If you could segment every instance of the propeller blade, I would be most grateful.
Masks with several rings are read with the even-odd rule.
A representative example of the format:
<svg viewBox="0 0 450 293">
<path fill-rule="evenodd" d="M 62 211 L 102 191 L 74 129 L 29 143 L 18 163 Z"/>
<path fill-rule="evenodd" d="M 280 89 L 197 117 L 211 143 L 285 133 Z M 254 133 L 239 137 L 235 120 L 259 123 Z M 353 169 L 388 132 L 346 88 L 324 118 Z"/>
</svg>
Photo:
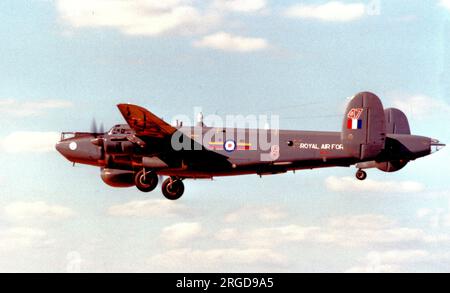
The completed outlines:
<svg viewBox="0 0 450 293">
<path fill-rule="evenodd" d="M 99 132 L 101 133 L 105 133 L 104 128 L 104 126 L 103 121 L 100 125 Z"/>
<path fill-rule="evenodd" d="M 97 127 L 95 118 L 93 118 L 91 125 L 91 127 L 90 132 L 96 134 L 94 133 L 98 133 L 97 131 Z"/>
</svg>

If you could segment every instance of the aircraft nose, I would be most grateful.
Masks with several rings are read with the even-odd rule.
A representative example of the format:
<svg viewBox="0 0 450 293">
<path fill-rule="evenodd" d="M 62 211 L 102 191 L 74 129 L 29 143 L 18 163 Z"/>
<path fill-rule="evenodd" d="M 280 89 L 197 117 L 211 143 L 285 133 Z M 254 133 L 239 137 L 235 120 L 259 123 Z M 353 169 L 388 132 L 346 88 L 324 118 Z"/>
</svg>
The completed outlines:
<svg viewBox="0 0 450 293">
<path fill-rule="evenodd" d="M 64 138 L 55 145 L 56 150 L 68 160 L 75 163 L 81 163 L 86 164 L 97 165 L 101 163 L 102 157 L 102 147 L 96 145 L 92 143 L 93 136 L 90 134 L 78 134 L 71 138 Z"/>
<path fill-rule="evenodd" d="M 60 153 L 65 157 L 68 158 L 70 157 L 70 153 L 72 153 L 77 150 L 78 146 L 77 142 L 73 140 L 62 140 L 64 141 L 59 141 L 55 146 L 56 150 Z"/>
<path fill-rule="evenodd" d="M 430 153 L 434 153 L 440 150 L 447 145 L 444 145 L 446 144 L 440 142 L 439 140 L 435 139 L 431 139 L 430 146 Z"/>
</svg>

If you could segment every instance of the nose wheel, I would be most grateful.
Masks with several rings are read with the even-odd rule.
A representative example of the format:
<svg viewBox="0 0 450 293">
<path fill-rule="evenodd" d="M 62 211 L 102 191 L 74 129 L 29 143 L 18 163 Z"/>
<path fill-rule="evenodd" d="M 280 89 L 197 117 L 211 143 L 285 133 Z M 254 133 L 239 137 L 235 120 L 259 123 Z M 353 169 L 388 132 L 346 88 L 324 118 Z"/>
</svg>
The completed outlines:
<svg viewBox="0 0 450 293">
<path fill-rule="evenodd" d="M 148 192 L 153 191 L 156 187 L 158 183 L 158 177 L 156 173 L 152 171 L 146 172 L 145 173 L 144 169 L 136 173 L 135 178 L 135 184 L 138 189 L 143 192 Z"/>
<path fill-rule="evenodd" d="M 355 175 L 358 180 L 362 180 L 361 181 L 366 179 L 367 177 L 367 173 L 364 171 L 360 169 L 356 172 L 356 174 Z"/>
<path fill-rule="evenodd" d="M 163 182 L 162 187 L 162 192 L 165 197 L 170 200 L 176 200 L 178 199 L 183 195 L 184 191 L 184 185 L 181 178 L 168 178 Z"/>
</svg>

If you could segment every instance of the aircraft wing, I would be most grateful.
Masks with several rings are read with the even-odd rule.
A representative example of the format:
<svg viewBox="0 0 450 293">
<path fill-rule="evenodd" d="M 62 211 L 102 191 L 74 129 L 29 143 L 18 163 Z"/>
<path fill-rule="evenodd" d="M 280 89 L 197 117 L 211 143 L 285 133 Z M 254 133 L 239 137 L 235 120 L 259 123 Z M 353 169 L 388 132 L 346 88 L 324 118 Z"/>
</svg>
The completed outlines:
<svg viewBox="0 0 450 293">
<path fill-rule="evenodd" d="M 136 133 L 136 136 L 127 137 L 131 142 L 136 143 L 142 147 L 145 147 L 145 142 L 141 139 L 148 138 L 159 138 L 161 139 L 169 137 L 173 134 L 178 131 L 177 129 L 156 116 L 146 109 L 137 105 L 127 104 L 117 104 L 118 108 L 129 125 Z M 195 145 L 196 143 L 201 151 L 190 154 L 189 158 L 196 162 L 207 162 L 208 165 L 212 161 L 214 161 L 216 166 L 227 166 L 231 163 L 227 161 L 228 157 L 206 149 L 201 143 L 189 138 L 182 134 L 186 139 L 190 139 L 196 150 Z"/>
<path fill-rule="evenodd" d="M 172 126 L 161 119 L 146 109 L 142 107 L 136 105 L 130 104 L 118 104 L 117 106 L 128 124 L 135 131 L 137 136 L 145 136 L 157 138 L 161 138 L 169 136 L 178 130 Z"/>
</svg>

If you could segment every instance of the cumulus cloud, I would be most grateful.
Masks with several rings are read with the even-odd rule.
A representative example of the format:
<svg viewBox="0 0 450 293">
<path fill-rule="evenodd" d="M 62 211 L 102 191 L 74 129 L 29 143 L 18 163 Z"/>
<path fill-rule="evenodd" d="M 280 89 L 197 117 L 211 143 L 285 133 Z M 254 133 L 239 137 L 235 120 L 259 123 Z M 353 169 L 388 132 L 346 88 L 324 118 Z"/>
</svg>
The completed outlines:
<svg viewBox="0 0 450 293">
<path fill-rule="evenodd" d="M 446 228 L 450 227 L 450 213 L 447 209 L 439 208 L 432 209 L 426 208 L 422 208 L 417 211 L 416 215 L 418 219 L 428 222 L 429 226 L 434 229 L 445 228 Z"/>
<path fill-rule="evenodd" d="M 280 245 L 288 243 L 309 242 L 313 241 L 320 233 L 321 228 L 317 227 L 312 227 L 296 225 L 285 225 L 287 226 L 282 226 L 267 228 L 260 228 L 244 233 L 241 236 L 245 244 L 251 247 L 271 247 Z"/>
<path fill-rule="evenodd" d="M 161 199 L 149 199 L 147 200 L 136 200 L 125 203 L 112 206 L 107 211 L 109 215 L 119 217 L 144 217 L 142 218 L 151 217 L 167 217 L 180 215 L 184 215 L 186 212 L 186 207 L 182 204 L 177 202 L 173 202 Z"/>
<path fill-rule="evenodd" d="M 161 237 L 167 244 L 175 246 L 181 244 L 185 243 L 187 241 L 198 238 L 203 234 L 201 223 L 190 222 L 185 222 L 183 223 L 179 223 L 166 227 L 162 230 Z"/>
<path fill-rule="evenodd" d="M 279 207 L 275 206 L 267 207 L 262 207 L 254 206 L 250 207 L 241 208 L 237 210 L 230 212 L 225 215 L 224 220 L 227 223 L 231 223 L 240 221 L 243 219 L 255 218 L 261 221 L 270 221 L 270 222 L 279 220 L 285 218 L 288 214 Z"/>
<path fill-rule="evenodd" d="M 221 10 L 227 11 L 238 12 L 248 13 L 257 12 L 264 10 L 267 6 L 267 4 L 266 0 L 217 0 L 213 3 L 215 7 Z"/>
<path fill-rule="evenodd" d="M 53 151 L 55 150 L 54 145 L 59 141 L 60 137 L 60 133 L 56 132 L 49 132 L 27 131 L 16 131 L 18 132 L 13 132 L 1 139 L 0 140 L 0 148 L 4 151 L 11 153 L 39 153 Z"/>
<path fill-rule="evenodd" d="M 438 99 L 425 95 L 417 94 L 419 95 L 412 95 L 398 94 L 391 98 L 393 106 L 400 109 L 405 112 L 406 115 L 411 118 L 419 118 L 431 117 L 437 113 L 443 113 L 450 114 L 450 104 L 446 101 Z"/>
<path fill-rule="evenodd" d="M 362 214 L 364 215 L 359 215 L 336 217 L 329 220 L 329 226 L 333 228 L 340 228 L 344 227 L 347 229 L 381 229 L 391 227 L 393 226 L 395 222 L 383 215 L 371 214 Z"/>
<path fill-rule="evenodd" d="M 196 47 L 206 48 L 210 48 L 218 50 L 238 52 L 247 52 L 258 51 L 266 49 L 269 47 L 267 40 L 260 38 L 256 38 L 246 37 L 234 35 L 224 32 L 218 32 L 211 35 L 204 36 L 203 38 L 194 42 L 193 45 Z"/>
<path fill-rule="evenodd" d="M 44 113 L 48 110 L 68 108 L 73 106 L 72 102 L 64 100 L 52 99 L 43 100 L 39 101 L 19 101 L 12 99 L 0 99 L 0 115 L 12 117 L 23 117 L 34 116 L 39 115 Z"/>
<path fill-rule="evenodd" d="M 331 176 L 325 179 L 325 184 L 328 190 L 336 192 L 353 193 L 383 193 L 387 194 L 406 193 L 417 193 L 422 191 L 425 189 L 424 185 L 418 182 L 412 181 L 379 181 L 371 179 L 367 179 L 363 181 L 358 181 L 351 177 L 339 177 Z"/>
<path fill-rule="evenodd" d="M 446 8 L 444 9 L 450 10 L 450 0 L 440 0 L 439 3 L 440 6 Z"/>
<path fill-rule="evenodd" d="M 430 255 L 427 251 L 421 250 L 389 250 L 387 251 L 370 251 L 367 255 L 364 261 L 364 264 L 353 267 L 347 270 L 347 272 L 352 273 L 386 273 L 401 272 L 404 270 L 403 265 L 408 264 L 414 263 L 426 260 Z"/>
<path fill-rule="evenodd" d="M 270 266 L 273 271 L 273 266 L 281 266 L 285 265 L 287 261 L 286 257 L 269 249 L 253 248 L 231 248 L 209 249 L 199 249 L 197 250 L 184 248 L 170 250 L 153 256 L 149 261 L 153 264 L 157 264 L 171 272 L 176 271 L 182 271 L 191 270 L 196 272 L 201 271 L 205 272 L 210 270 L 219 271 L 226 270 L 227 266 L 238 266 L 239 271 L 243 271 L 241 265 L 255 265 L 264 264 Z"/>
<path fill-rule="evenodd" d="M 43 201 L 36 201 L 28 202 L 22 201 L 18 201 L 7 204 L 3 209 L 3 213 L 6 218 L 11 221 L 19 222 L 24 221 L 34 221 L 32 222 L 41 221 L 57 221 L 69 218 L 75 215 L 74 211 L 67 207 L 59 205 L 52 205 L 47 203 Z"/>
<path fill-rule="evenodd" d="M 40 219 L 51 220 L 60 220 L 69 218 L 73 216 L 74 212 L 69 208 L 59 205 L 52 205 L 42 201 L 26 202 L 22 201 L 18 201 L 6 205 L 3 209 L 4 213 L 8 219 L 16 221 L 28 220 L 32 219 L 36 220 Z"/>
<path fill-rule="evenodd" d="M 156 36 L 169 33 L 189 33 L 203 31 L 219 22 L 220 15 L 213 13 L 207 13 L 202 11 L 189 0 L 171 0 L 165 1 L 151 0 L 57 0 L 56 5 L 61 19 L 66 23 L 76 28 L 94 28 L 103 27 L 116 29 L 124 34 L 133 35 Z"/>
<path fill-rule="evenodd" d="M 330 219 L 327 226 L 325 226 L 317 238 L 319 242 L 328 243 L 332 243 L 343 246 L 353 246 L 392 245 L 397 245 L 409 243 L 421 243 L 425 244 L 430 243 L 449 243 L 449 238 L 445 235 L 434 235 L 428 234 L 421 229 L 399 226 L 397 222 L 383 215 L 367 214 L 365 215 L 356 215 L 337 217 Z"/>
<path fill-rule="evenodd" d="M 7 252 L 14 251 L 20 249 L 27 249 L 37 247 L 41 247 L 51 245 L 55 241 L 47 237 L 47 232 L 43 230 L 34 228 L 26 227 L 14 227 L 0 231 L 0 252 Z"/>
<path fill-rule="evenodd" d="M 396 222 L 382 215 L 367 214 L 365 215 L 357 215 L 336 217 L 332 218 L 323 226 L 304 226 L 296 224 L 271 227 L 242 230 L 238 230 L 234 228 L 226 228 L 219 230 L 214 237 L 219 240 L 226 241 L 234 240 L 248 247 L 271 248 L 278 247 L 288 244 L 310 243 L 347 247 L 367 247 L 379 245 L 389 246 L 412 243 L 450 243 L 450 238 L 446 235 L 434 235 L 428 234 L 420 229 L 399 226 Z"/>
<path fill-rule="evenodd" d="M 285 15 L 292 18 L 311 19 L 330 22 L 345 22 L 354 21 L 359 19 L 363 17 L 366 9 L 365 4 L 361 3 L 345 3 L 337 1 L 332 1 L 322 4 L 297 4 L 290 7 L 285 10 Z"/>
</svg>

